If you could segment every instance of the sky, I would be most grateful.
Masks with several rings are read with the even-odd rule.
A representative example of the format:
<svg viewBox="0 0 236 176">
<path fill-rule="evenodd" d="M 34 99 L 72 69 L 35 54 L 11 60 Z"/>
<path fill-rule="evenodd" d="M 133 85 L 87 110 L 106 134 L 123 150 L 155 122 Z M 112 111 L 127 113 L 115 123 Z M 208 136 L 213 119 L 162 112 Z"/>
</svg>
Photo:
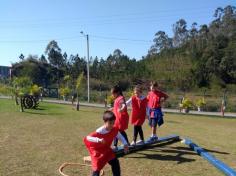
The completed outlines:
<svg viewBox="0 0 236 176">
<path fill-rule="evenodd" d="M 213 19 L 214 10 L 218 7 L 224 7 L 228 5 L 232 5 L 236 6 L 236 0 L 140 0 L 45 0 L 0 0 L 0 65 L 9 66 L 13 63 L 18 62 L 21 52 L 26 58 L 29 54 L 41 56 L 45 51 L 47 44 L 52 40 L 56 40 L 63 53 L 66 52 L 68 56 L 71 54 L 78 54 L 84 58 L 87 54 L 86 38 L 80 32 L 82 31 L 89 36 L 89 42 L 90 56 L 106 59 L 117 48 L 121 50 L 123 54 L 127 55 L 131 58 L 140 59 L 147 54 L 148 50 L 153 43 L 155 33 L 161 30 L 166 32 L 170 37 L 173 36 L 172 25 L 177 21 L 182 18 L 186 20 L 189 28 L 193 22 L 197 22 L 199 26 L 203 24 L 209 24 Z"/>
</svg>

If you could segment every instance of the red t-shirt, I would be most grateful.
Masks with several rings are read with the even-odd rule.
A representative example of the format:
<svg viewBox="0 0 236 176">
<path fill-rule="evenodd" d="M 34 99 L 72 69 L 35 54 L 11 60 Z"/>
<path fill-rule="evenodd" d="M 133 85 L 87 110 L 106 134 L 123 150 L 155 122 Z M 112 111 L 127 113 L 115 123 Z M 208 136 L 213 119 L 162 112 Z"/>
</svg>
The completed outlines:
<svg viewBox="0 0 236 176">
<path fill-rule="evenodd" d="M 118 134 L 118 130 L 117 128 L 113 128 L 111 131 L 105 134 L 101 134 L 96 132 L 89 134 L 89 136 L 94 137 L 103 138 L 105 142 L 105 144 L 92 142 L 88 141 L 86 137 L 84 138 L 84 142 L 90 154 L 92 161 L 92 167 L 93 171 L 100 171 L 106 164 L 106 163 L 115 158 L 115 155 L 111 148 L 111 145 L 114 139 L 117 135 Z"/>
<path fill-rule="evenodd" d="M 166 98 L 169 96 L 163 92 L 159 91 L 150 91 L 148 94 L 147 98 L 148 100 L 148 107 L 151 108 L 161 108 L 161 103 L 160 101 L 162 97 Z"/>
</svg>

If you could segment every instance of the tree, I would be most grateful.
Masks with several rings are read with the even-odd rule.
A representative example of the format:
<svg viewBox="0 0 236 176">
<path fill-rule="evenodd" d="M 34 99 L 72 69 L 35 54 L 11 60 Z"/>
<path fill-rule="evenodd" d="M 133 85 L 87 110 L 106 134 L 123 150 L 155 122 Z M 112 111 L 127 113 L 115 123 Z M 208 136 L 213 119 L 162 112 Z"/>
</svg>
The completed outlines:
<svg viewBox="0 0 236 176">
<path fill-rule="evenodd" d="M 69 75 L 65 75 L 63 80 L 64 80 L 66 87 L 70 87 L 69 86 L 71 80 L 71 76 Z"/>
<path fill-rule="evenodd" d="M 61 49 L 60 48 L 55 40 L 51 40 L 53 41 L 50 41 L 46 48 L 45 53 L 46 54 L 48 55 L 48 59 L 50 64 L 54 67 L 56 68 L 57 81 L 57 85 L 59 89 L 59 87 L 60 82 L 60 78 L 64 77 L 63 76 L 63 72 L 65 72 L 66 68 L 65 68 L 66 66 L 65 61 L 61 53 Z"/>
<path fill-rule="evenodd" d="M 39 61 L 37 56 L 33 55 L 29 55 L 26 59 L 17 63 L 12 64 L 12 75 L 18 77 L 24 77 L 26 76 L 30 78 L 34 84 L 35 84 L 46 87 L 44 86 L 46 86 L 51 82 L 55 75 L 51 72 L 50 65 L 44 62 Z"/>
<path fill-rule="evenodd" d="M 18 97 L 22 96 L 22 95 L 30 93 L 31 85 L 32 87 L 32 82 L 29 77 L 15 77 L 13 80 L 12 84 L 13 86 L 13 93 L 15 97 L 15 101 L 16 105 L 19 105 L 18 101 Z M 22 105 L 21 103 L 21 107 L 22 109 Z"/>
<path fill-rule="evenodd" d="M 197 36 L 198 32 L 197 27 L 197 23 L 195 22 L 193 23 L 192 24 L 191 28 L 189 32 L 189 36 L 191 39 L 195 39 Z"/>
<path fill-rule="evenodd" d="M 168 35 L 163 31 L 158 31 L 155 35 L 155 37 L 153 41 L 154 41 L 154 44 L 149 51 L 150 54 L 156 54 L 160 52 L 165 49 L 169 49 L 172 48 L 172 39 L 168 37 Z"/>
<path fill-rule="evenodd" d="M 91 69 L 90 68 L 91 77 L 98 79 L 99 77 L 98 72 L 99 74 L 99 63 L 97 55 L 93 61 Z"/>
<path fill-rule="evenodd" d="M 87 74 L 87 63 L 84 58 L 80 58 L 78 54 L 76 55 L 70 55 L 70 60 L 69 58 L 71 67 L 70 70 L 70 74 L 72 77 L 72 79 L 76 80 L 80 73 L 85 72 L 83 73 Z"/>
<path fill-rule="evenodd" d="M 43 63 L 47 63 L 47 61 L 46 57 L 42 54 L 40 58 L 39 57 L 39 61 Z"/>
<path fill-rule="evenodd" d="M 225 83 L 230 84 L 236 84 L 236 49 L 235 51 L 236 45 L 236 34 L 233 40 L 229 42 L 227 47 L 224 49 L 225 53 L 221 60 L 219 64 L 219 71 L 221 79 L 224 80 Z"/>
<path fill-rule="evenodd" d="M 113 57 L 116 58 L 118 58 L 122 56 L 123 55 L 121 50 L 119 49 L 115 49 L 113 53 Z"/>
<path fill-rule="evenodd" d="M 188 35 L 187 24 L 185 20 L 184 19 L 180 19 L 180 20 L 176 22 L 173 26 L 174 37 L 173 38 L 173 45 L 174 47 L 178 47 L 185 43 L 188 39 Z"/>
<path fill-rule="evenodd" d="M 199 34 L 198 42 L 199 50 L 202 50 L 207 47 L 207 44 L 209 36 L 209 30 L 208 26 L 204 24 L 205 25 L 201 25 L 200 27 Z"/>
<path fill-rule="evenodd" d="M 77 97 L 77 102 L 76 109 L 78 112 L 79 108 L 79 98 L 82 86 L 83 76 L 84 78 L 84 73 L 83 72 L 81 73 L 80 74 L 77 79 L 76 81 L 76 85 Z"/>
<path fill-rule="evenodd" d="M 22 60 L 24 60 L 24 56 L 21 52 L 21 55 L 18 57 Z"/>
<path fill-rule="evenodd" d="M 55 40 L 51 40 L 53 41 L 50 41 L 45 50 L 45 54 L 49 55 L 48 56 L 49 63 L 53 66 L 57 67 L 58 68 L 63 67 L 65 65 L 65 61 L 61 53 L 61 49 L 58 45 L 58 44 Z"/>
</svg>

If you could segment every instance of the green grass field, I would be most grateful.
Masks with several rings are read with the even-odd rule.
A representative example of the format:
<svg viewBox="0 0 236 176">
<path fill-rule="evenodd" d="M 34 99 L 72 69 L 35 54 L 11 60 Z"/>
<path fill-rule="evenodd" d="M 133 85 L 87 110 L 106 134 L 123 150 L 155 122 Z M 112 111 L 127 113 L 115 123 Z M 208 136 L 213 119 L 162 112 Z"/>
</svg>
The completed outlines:
<svg viewBox="0 0 236 176">
<path fill-rule="evenodd" d="M 101 116 L 103 111 L 102 109 L 80 107 L 82 109 L 78 112 L 73 110 L 71 106 L 42 103 L 40 103 L 40 110 L 27 110 L 23 113 L 19 112 L 19 107 L 15 106 L 13 101 L 0 99 L 0 176 L 37 176 L 35 175 L 46 176 L 59 175 L 58 168 L 63 162 L 78 162 L 83 163 L 82 157 L 88 155 L 81 139 L 94 130 L 102 124 Z M 124 157 L 120 158 L 121 167 L 123 176 L 173 176 L 194 175 L 215 176 L 223 174 L 199 156 L 190 150 L 184 145 L 179 142 L 174 144 L 153 148 L 128 155 Z M 172 134 L 177 134 L 184 137 L 188 137 L 215 156 L 236 170 L 236 119 L 226 119 L 200 116 L 182 115 L 165 114 L 165 124 L 159 129 L 158 134 L 161 136 Z M 65 172 L 71 175 L 90 175 L 90 168 L 79 168 L 66 168 Z M 144 133 L 147 138 L 150 132 L 149 126 L 145 122 L 144 129 Z M 106 175 L 111 175 L 110 167 L 105 167 Z M 130 126 L 128 131 L 130 139 L 132 135 L 132 127 Z"/>
</svg>

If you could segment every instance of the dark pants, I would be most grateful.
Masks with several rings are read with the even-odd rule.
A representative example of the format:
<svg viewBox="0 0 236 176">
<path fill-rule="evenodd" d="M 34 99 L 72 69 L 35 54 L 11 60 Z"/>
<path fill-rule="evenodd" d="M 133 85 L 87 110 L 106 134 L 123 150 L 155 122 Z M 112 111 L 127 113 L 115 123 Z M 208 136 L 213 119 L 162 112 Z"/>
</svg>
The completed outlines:
<svg viewBox="0 0 236 176">
<path fill-rule="evenodd" d="M 112 169 L 113 176 L 120 176 L 120 167 L 119 160 L 116 158 L 113 159 L 108 162 Z M 93 171 L 92 176 L 99 176 L 100 172 L 101 171 Z"/>
<path fill-rule="evenodd" d="M 123 137 L 124 137 L 128 144 L 129 146 L 129 141 L 127 135 L 125 131 L 119 131 Z M 118 142 L 118 139 L 116 137 L 114 140 L 114 146 L 117 146 Z"/>
<path fill-rule="evenodd" d="M 136 126 L 135 124 L 134 129 L 134 134 L 133 138 L 134 142 L 136 142 L 138 134 L 140 135 L 140 139 L 143 140 L 144 140 L 143 129 L 142 131 L 142 126 Z"/>
</svg>

